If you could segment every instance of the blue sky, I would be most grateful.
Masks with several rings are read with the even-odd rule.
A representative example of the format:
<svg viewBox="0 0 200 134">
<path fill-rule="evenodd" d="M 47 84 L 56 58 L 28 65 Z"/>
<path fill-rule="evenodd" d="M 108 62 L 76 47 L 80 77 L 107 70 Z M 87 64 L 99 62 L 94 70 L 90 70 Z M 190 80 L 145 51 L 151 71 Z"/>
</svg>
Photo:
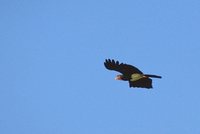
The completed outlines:
<svg viewBox="0 0 200 134">
<path fill-rule="evenodd" d="M 47 1 L 43 0 L 26 1 L 22 0 L 12 0 L 8 1 L 0 1 L 0 109 L 0 134 L 113 134 L 131 134 L 135 133 L 140 134 L 200 134 L 200 90 L 199 86 L 200 64 L 199 60 L 200 40 L 199 36 L 200 32 L 200 0 L 168 0 L 164 1 L 156 0 L 101 0 L 97 1 L 87 0 L 51 0 Z M 134 88 L 129 88 L 127 82 L 115 81 L 114 78 L 119 73 L 106 70 L 103 65 L 105 58 L 112 58 L 125 63 L 133 64 L 139 68 L 145 73 L 161 75 L 163 79 L 154 79 L 153 84 L 154 88 L 149 90 Z"/>
</svg>

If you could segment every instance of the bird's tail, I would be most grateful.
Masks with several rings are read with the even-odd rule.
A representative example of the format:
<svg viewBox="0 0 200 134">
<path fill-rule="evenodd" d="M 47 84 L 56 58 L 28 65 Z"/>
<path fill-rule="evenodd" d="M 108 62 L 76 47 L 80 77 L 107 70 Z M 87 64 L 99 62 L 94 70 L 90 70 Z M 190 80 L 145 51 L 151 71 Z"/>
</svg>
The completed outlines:
<svg viewBox="0 0 200 134">
<path fill-rule="evenodd" d="M 150 77 L 153 78 L 162 78 L 162 77 L 157 75 L 145 74 L 144 76 Z"/>
</svg>

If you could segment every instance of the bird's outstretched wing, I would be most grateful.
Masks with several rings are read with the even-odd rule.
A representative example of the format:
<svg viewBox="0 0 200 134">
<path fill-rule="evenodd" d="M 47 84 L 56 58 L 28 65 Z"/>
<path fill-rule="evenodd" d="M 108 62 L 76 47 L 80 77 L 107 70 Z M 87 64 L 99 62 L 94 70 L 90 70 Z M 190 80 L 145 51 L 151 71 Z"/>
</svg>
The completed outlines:
<svg viewBox="0 0 200 134">
<path fill-rule="evenodd" d="M 144 78 L 140 79 L 136 81 L 129 81 L 129 86 L 131 87 L 135 87 L 146 88 L 150 89 L 148 88 L 153 88 L 152 85 L 152 79 L 148 78 Z"/>
<path fill-rule="evenodd" d="M 117 71 L 123 74 L 124 75 L 129 76 L 133 74 L 134 73 L 144 74 L 139 70 L 139 69 L 131 65 L 126 64 L 122 63 L 119 63 L 119 61 L 115 61 L 110 59 L 106 59 L 104 63 L 105 67 L 109 70 L 112 70 Z"/>
</svg>

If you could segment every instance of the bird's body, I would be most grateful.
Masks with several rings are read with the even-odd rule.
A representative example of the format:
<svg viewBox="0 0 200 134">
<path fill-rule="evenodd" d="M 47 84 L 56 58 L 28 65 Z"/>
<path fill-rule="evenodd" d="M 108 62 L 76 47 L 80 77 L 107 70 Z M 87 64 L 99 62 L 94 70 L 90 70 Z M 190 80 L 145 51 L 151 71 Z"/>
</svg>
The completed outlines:
<svg viewBox="0 0 200 134">
<path fill-rule="evenodd" d="M 116 80 L 121 80 L 128 81 L 129 83 L 129 87 L 133 87 L 148 88 L 152 88 L 152 79 L 150 78 L 161 78 L 161 76 L 147 74 L 143 74 L 142 71 L 141 71 L 137 68 L 131 65 L 126 64 L 122 63 L 119 63 L 119 61 L 109 60 L 111 59 L 106 59 L 104 63 L 105 67 L 109 70 L 112 70 L 120 72 L 123 75 L 117 75 Z"/>
</svg>

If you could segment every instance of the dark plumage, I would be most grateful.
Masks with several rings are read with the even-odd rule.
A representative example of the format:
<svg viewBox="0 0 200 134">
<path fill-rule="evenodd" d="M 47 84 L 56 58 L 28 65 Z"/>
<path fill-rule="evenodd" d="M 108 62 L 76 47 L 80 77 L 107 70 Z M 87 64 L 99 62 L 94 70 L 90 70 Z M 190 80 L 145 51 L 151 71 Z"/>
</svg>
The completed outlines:
<svg viewBox="0 0 200 134">
<path fill-rule="evenodd" d="M 129 81 L 129 87 L 133 87 L 148 88 L 152 88 L 152 79 L 150 78 L 161 78 L 161 76 L 154 75 L 144 74 L 137 68 L 131 65 L 126 64 L 122 63 L 119 63 L 119 61 L 112 60 L 108 59 L 106 59 L 104 63 L 105 67 L 109 70 L 112 70 L 120 72 L 123 75 L 117 75 L 116 79 L 119 80 Z"/>
</svg>

